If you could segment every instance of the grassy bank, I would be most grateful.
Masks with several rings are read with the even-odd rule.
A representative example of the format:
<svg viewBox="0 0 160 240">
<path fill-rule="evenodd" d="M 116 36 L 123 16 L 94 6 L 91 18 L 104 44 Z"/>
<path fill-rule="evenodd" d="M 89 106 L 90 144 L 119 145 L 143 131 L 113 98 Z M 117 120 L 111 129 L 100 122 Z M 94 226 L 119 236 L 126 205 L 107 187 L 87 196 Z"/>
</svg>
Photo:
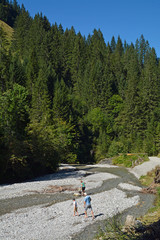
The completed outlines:
<svg viewBox="0 0 160 240">
<path fill-rule="evenodd" d="M 127 168 L 133 167 L 137 165 L 142 164 L 144 162 L 149 160 L 148 155 L 140 153 L 141 154 L 137 153 L 129 153 L 131 154 L 127 153 L 129 154 L 120 154 L 120 155 L 113 158 L 112 160 L 112 164 L 120 166 L 129 167 Z"/>
<path fill-rule="evenodd" d="M 141 218 L 142 221 L 147 224 L 151 224 L 159 220 L 160 218 L 160 184 L 154 184 L 155 170 L 154 170 L 150 172 L 145 176 L 142 176 L 140 179 L 141 184 L 147 187 L 148 191 L 155 191 L 156 197 L 154 204 L 154 207 L 151 208 L 146 215 Z"/>
</svg>

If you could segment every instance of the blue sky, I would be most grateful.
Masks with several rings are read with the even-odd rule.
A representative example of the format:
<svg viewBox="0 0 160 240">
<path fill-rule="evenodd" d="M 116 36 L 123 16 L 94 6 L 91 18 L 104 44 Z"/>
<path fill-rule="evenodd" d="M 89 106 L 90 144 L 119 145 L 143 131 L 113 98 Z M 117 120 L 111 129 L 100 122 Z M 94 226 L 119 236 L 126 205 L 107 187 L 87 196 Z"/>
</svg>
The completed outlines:
<svg viewBox="0 0 160 240">
<path fill-rule="evenodd" d="M 124 43 L 124 39 L 129 45 L 132 41 L 135 44 L 137 38 L 139 39 L 142 33 L 144 38 L 149 41 L 150 46 L 155 48 L 158 57 L 160 57 L 160 0 L 44 0 L 16 0 L 21 5 L 23 3 L 25 7 L 29 12 L 32 17 L 39 12 L 42 12 L 48 19 L 51 24 L 57 23 L 58 25 L 62 24 L 64 30 L 73 26 L 77 34 L 80 31 L 82 35 L 87 37 L 88 34 L 92 34 L 94 29 L 100 29 L 102 32 L 106 43 L 111 41 L 112 36 L 114 36 L 116 40 L 119 35 Z"/>
</svg>

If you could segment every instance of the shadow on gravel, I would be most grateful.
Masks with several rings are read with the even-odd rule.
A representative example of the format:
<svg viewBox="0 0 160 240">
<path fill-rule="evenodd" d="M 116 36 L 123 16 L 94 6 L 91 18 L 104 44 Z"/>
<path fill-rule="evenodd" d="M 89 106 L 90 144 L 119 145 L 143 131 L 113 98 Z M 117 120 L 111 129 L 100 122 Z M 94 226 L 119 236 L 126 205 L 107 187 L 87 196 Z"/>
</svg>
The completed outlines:
<svg viewBox="0 0 160 240">
<path fill-rule="evenodd" d="M 94 173 L 87 173 L 85 169 L 84 170 L 80 169 L 66 169 L 64 170 L 60 170 L 57 172 L 50 174 L 48 174 L 34 178 L 25 180 L 26 181 L 18 182 L 8 183 L 4 184 L 0 184 L 0 187 L 7 186 L 15 184 L 27 183 L 41 181 L 46 181 L 55 180 L 71 178 L 78 178 L 87 177 L 85 176 L 90 175 Z"/>
<path fill-rule="evenodd" d="M 87 173 L 85 168 L 84 170 L 78 169 L 79 170 L 75 169 L 69 169 L 67 170 L 61 170 L 56 173 L 50 174 L 40 177 L 30 180 L 29 182 L 36 181 L 43 181 L 56 180 L 60 179 L 75 178 L 79 178 L 86 177 L 88 175 L 94 174 L 92 173 Z"/>
<path fill-rule="evenodd" d="M 95 218 L 97 218 L 104 215 L 105 214 L 102 213 L 95 215 Z"/>
</svg>

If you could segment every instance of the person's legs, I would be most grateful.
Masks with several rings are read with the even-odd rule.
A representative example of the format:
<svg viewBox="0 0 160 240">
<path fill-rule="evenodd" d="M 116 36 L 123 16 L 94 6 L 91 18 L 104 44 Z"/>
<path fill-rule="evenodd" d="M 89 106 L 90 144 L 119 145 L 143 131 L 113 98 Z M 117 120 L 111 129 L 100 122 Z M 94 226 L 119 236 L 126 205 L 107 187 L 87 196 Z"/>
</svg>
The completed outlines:
<svg viewBox="0 0 160 240">
<path fill-rule="evenodd" d="M 92 216 L 93 220 L 95 217 L 92 209 L 91 211 Z"/>
<path fill-rule="evenodd" d="M 85 206 L 85 218 L 89 217 L 87 215 L 87 206 Z"/>
<path fill-rule="evenodd" d="M 84 197 L 85 193 L 85 187 L 82 187 L 82 194 Z"/>
<path fill-rule="evenodd" d="M 74 212 L 73 216 L 75 216 L 75 209 L 74 207 Z"/>
<path fill-rule="evenodd" d="M 76 212 L 79 217 L 78 209 L 77 207 Z"/>
<path fill-rule="evenodd" d="M 89 217 L 87 215 L 87 211 L 85 211 L 85 218 Z"/>
</svg>

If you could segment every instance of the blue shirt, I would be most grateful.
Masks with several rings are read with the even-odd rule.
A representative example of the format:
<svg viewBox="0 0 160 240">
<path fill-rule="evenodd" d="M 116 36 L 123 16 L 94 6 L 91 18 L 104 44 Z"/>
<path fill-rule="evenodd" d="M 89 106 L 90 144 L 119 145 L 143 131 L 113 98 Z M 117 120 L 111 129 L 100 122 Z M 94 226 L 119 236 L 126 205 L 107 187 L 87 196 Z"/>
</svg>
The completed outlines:
<svg viewBox="0 0 160 240">
<path fill-rule="evenodd" d="M 91 204 L 91 200 L 90 196 L 86 196 L 84 200 L 84 202 L 87 204 L 85 205 L 90 205 Z"/>
</svg>

